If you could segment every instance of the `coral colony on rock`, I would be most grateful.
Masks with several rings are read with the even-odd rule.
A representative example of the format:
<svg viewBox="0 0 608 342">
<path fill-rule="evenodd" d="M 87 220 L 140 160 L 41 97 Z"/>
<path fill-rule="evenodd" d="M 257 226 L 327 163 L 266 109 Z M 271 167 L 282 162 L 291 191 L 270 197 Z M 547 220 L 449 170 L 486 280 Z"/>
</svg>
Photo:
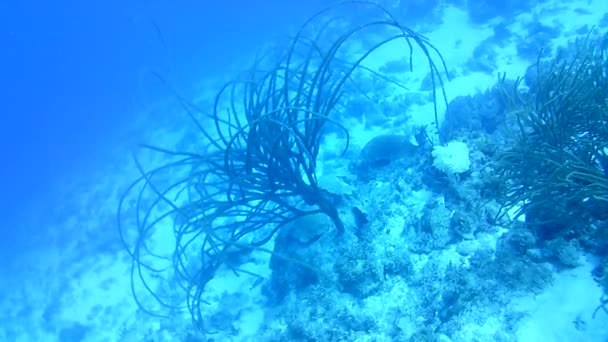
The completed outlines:
<svg viewBox="0 0 608 342">
<path fill-rule="evenodd" d="M 78 247 L 61 247 L 63 271 L 31 271 L 44 257 L 24 268 L 44 279 L 63 278 L 37 292 L 30 280 L 13 287 L 4 308 L 31 308 L 3 311 L 0 339 L 8 341 L 58 340 L 63 341 L 267 341 L 271 342 L 404 341 L 607 341 L 608 333 L 608 2 L 599 0 L 411 1 L 344 1 L 321 10 L 302 23 L 288 39 L 262 47 L 242 71 L 198 98 L 184 97 L 162 73 L 155 74 L 180 107 L 169 118 L 186 117 L 189 124 L 156 130 L 132 155 L 133 163 L 120 159 L 121 171 L 109 173 L 104 190 L 113 214 L 117 204 L 121 249 L 106 253 L 112 257 L 89 256 Z M 95 240 L 100 234 L 87 232 L 79 216 L 72 236 L 87 235 L 79 242 Z M 43 322 L 40 330 L 23 328 L 24 322 Z M 99 195 L 91 208 L 101 208 Z M 121 175 L 139 175 L 126 182 Z"/>
<path fill-rule="evenodd" d="M 396 21 L 386 9 L 373 3 L 355 2 L 336 5 L 318 13 L 305 23 L 283 53 L 257 59 L 249 71 L 219 89 L 211 113 L 180 97 L 184 109 L 200 131 L 199 152 L 171 151 L 153 146 L 143 147 L 165 155 L 170 162 L 148 171 L 137 161 L 142 177 L 135 182 L 125 196 L 135 193 L 138 199 L 134 210 L 137 216 L 136 241 L 125 242 L 134 262 L 133 280 L 163 306 L 172 307 L 186 302 L 196 329 L 208 334 L 217 329 L 211 320 L 206 289 L 217 274 L 227 270 L 253 278 L 252 282 L 261 277 L 240 265 L 257 252 L 268 252 L 273 270 L 267 289 L 274 296 L 285 296 L 296 283 L 301 287 L 320 283 L 323 272 L 315 261 L 302 258 L 292 250 L 275 242 L 274 249 L 269 249 L 270 241 L 308 245 L 333 234 L 338 243 L 347 232 L 341 211 L 348 207 L 343 199 L 318 186 L 316 165 L 326 126 L 335 126 L 342 139 L 342 156 L 349 147 L 349 132 L 334 114 L 347 98 L 362 64 L 370 54 L 388 44 L 398 42 L 409 51 L 410 65 L 414 48 L 423 52 L 433 85 L 433 101 L 442 95 L 445 65 L 437 49 L 422 36 Z M 361 23 L 329 20 L 327 16 L 343 7 L 352 5 L 368 6 L 375 18 Z M 153 250 L 154 233 L 172 220 L 174 247 L 170 254 L 164 255 Z M 150 280 L 162 277 L 183 289 L 183 298 L 165 298 Z M 361 51 L 355 44 L 369 32 L 381 32 Z M 137 289 L 133 294 L 142 310 L 154 314 L 141 299 Z M 171 261 L 168 268 L 153 265 L 166 259 Z M 318 225 L 320 219 L 324 226 L 309 232 L 309 225 Z M 150 195 L 157 198 L 143 202 Z"/>
<path fill-rule="evenodd" d="M 486 41 L 481 42 L 466 70 L 449 69 L 450 58 L 424 36 L 403 24 L 387 7 L 364 1 L 347 1 L 320 11 L 303 24 L 283 50 L 262 53 L 245 72 L 220 88 L 212 105 L 204 107 L 174 92 L 199 134 L 187 149 L 148 145 L 141 147 L 164 161 L 149 168 L 136 153 L 135 160 L 141 175 L 122 197 L 119 212 L 121 236 L 132 261 L 131 279 L 134 298 L 141 310 L 164 321 L 191 320 L 193 328 L 181 330 L 184 341 L 561 341 L 608 336 L 607 300 L 597 290 L 593 309 L 566 314 L 569 328 L 536 340 L 523 297 L 550 292 L 561 273 L 579 269 L 605 291 L 608 285 L 608 36 L 599 28 L 585 30 L 585 34 L 553 53 L 537 48 L 560 31 L 538 22 L 530 27 L 535 36 L 517 51 L 531 63 L 526 75 L 501 75 L 488 90 L 447 100 L 448 78 L 475 71 L 495 70 L 494 49 L 516 39 L 512 21 L 501 8 L 491 8 L 482 2 L 457 2 L 451 6 L 467 8 L 473 22 L 482 23 L 502 18 Z M 440 4 L 401 8 L 440 21 Z M 432 120 L 418 125 L 406 117 L 414 106 Z M 507 2 L 513 17 L 529 9 L 528 2 Z M 412 90 L 407 77 L 422 74 L 420 91 Z M 346 19 L 338 14 L 354 7 L 366 15 Z M 373 67 L 389 51 L 390 62 Z M 366 129 L 355 132 L 348 125 Z"/>
</svg>

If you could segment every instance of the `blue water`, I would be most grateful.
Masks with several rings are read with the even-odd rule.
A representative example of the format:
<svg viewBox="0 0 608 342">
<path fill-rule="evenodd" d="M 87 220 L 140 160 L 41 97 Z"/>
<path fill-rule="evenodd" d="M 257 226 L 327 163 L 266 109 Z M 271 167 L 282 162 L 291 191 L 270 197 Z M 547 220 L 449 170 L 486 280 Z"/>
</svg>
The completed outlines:
<svg viewBox="0 0 608 342">
<path fill-rule="evenodd" d="M 103 1 L 99 2 L 34 0 L 30 1 L 3 1 L 0 5 L 0 102 L 3 108 L 0 112 L 0 216 L 6 224 L 2 226 L 3 242 L 15 240 L 16 235 L 29 235 L 24 222 L 34 216 L 44 217 L 55 210 L 54 193 L 66 177 L 77 177 L 107 160 L 116 146 L 132 144 L 137 141 L 137 133 L 153 127 L 154 121 L 147 122 L 151 127 L 133 127 L 133 123 L 149 103 L 160 101 L 169 94 L 149 71 L 159 72 L 185 96 L 192 95 L 196 83 L 231 67 L 246 52 L 255 51 L 256 47 L 288 31 L 294 23 L 300 23 L 323 4 L 323 0 L 293 2 L 276 0 L 186 1 Z M 0 246 L 5 252 L 10 244 Z"/>
</svg>

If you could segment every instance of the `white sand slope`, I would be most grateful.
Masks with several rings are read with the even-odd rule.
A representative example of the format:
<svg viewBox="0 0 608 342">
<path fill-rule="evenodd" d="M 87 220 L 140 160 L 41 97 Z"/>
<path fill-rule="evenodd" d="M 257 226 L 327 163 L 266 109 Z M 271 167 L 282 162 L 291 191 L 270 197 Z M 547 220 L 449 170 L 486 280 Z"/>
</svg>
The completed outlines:
<svg viewBox="0 0 608 342">
<path fill-rule="evenodd" d="M 556 275 L 554 284 L 543 293 L 534 297 L 516 299 L 513 303 L 513 310 L 525 313 L 526 317 L 521 322 L 517 334 L 519 342 L 544 341 L 548 342 L 585 341 L 605 341 L 608 337 L 608 314 L 602 311 L 598 312 L 594 319 L 592 315 L 599 303 L 599 299 L 602 294 L 602 290 L 590 276 L 592 268 L 591 264 L 587 262 L 578 268 L 561 272 Z"/>
</svg>

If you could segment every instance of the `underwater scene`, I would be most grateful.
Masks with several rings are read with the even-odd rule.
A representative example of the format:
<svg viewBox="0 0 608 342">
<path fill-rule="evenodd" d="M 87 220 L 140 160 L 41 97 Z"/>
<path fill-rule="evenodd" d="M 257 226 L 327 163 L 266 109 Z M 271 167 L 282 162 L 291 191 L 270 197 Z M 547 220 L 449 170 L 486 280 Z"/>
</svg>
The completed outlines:
<svg viewBox="0 0 608 342">
<path fill-rule="evenodd" d="M 0 246 L 0 341 L 117 342 L 339 342 L 457 342 L 608 341 L 608 1 L 599 0 L 435 0 L 323 1 L 233 0 L 88 4 L 64 3 L 2 5 L 3 84 L 2 153 L 2 239 Z"/>
</svg>

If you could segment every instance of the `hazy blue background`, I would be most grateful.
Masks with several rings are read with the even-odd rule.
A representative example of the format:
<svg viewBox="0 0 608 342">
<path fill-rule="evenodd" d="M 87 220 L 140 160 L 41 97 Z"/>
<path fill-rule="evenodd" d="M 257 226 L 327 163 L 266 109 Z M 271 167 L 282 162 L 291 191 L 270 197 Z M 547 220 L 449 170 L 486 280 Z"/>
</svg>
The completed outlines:
<svg viewBox="0 0 608 342">
<path fill-rule="evenodd" d="M 82 1 L 2 0 L 0 4 L 0 128 L 0 223 L 3 235 L 1 247 L 5 249 L 17 235 L 29 235 L 18 223 L 24 218 L 44 215 L 55 206 L 53 195 L 49 190 L 54 181 L 75 173 L 77 177 L 86 177 L 83 173 L 107 162 L 114 145 L 132 143 L 126 135 L 144 105 L 166 96 L 145 72 L 150 69 L 160 71 L 177 87 L 187 95 L 198 81 L 229 66 L 232 61 L 243 57 L 243 51 L 254 51 L 257 46 L 286 32 L 294 23 L 300 23 L 327 2 L 318 0 L 296 1 L 274 0 L 168 1 Z M 34 228 L 44 231 L 45 225 Z"/>
</svg>

